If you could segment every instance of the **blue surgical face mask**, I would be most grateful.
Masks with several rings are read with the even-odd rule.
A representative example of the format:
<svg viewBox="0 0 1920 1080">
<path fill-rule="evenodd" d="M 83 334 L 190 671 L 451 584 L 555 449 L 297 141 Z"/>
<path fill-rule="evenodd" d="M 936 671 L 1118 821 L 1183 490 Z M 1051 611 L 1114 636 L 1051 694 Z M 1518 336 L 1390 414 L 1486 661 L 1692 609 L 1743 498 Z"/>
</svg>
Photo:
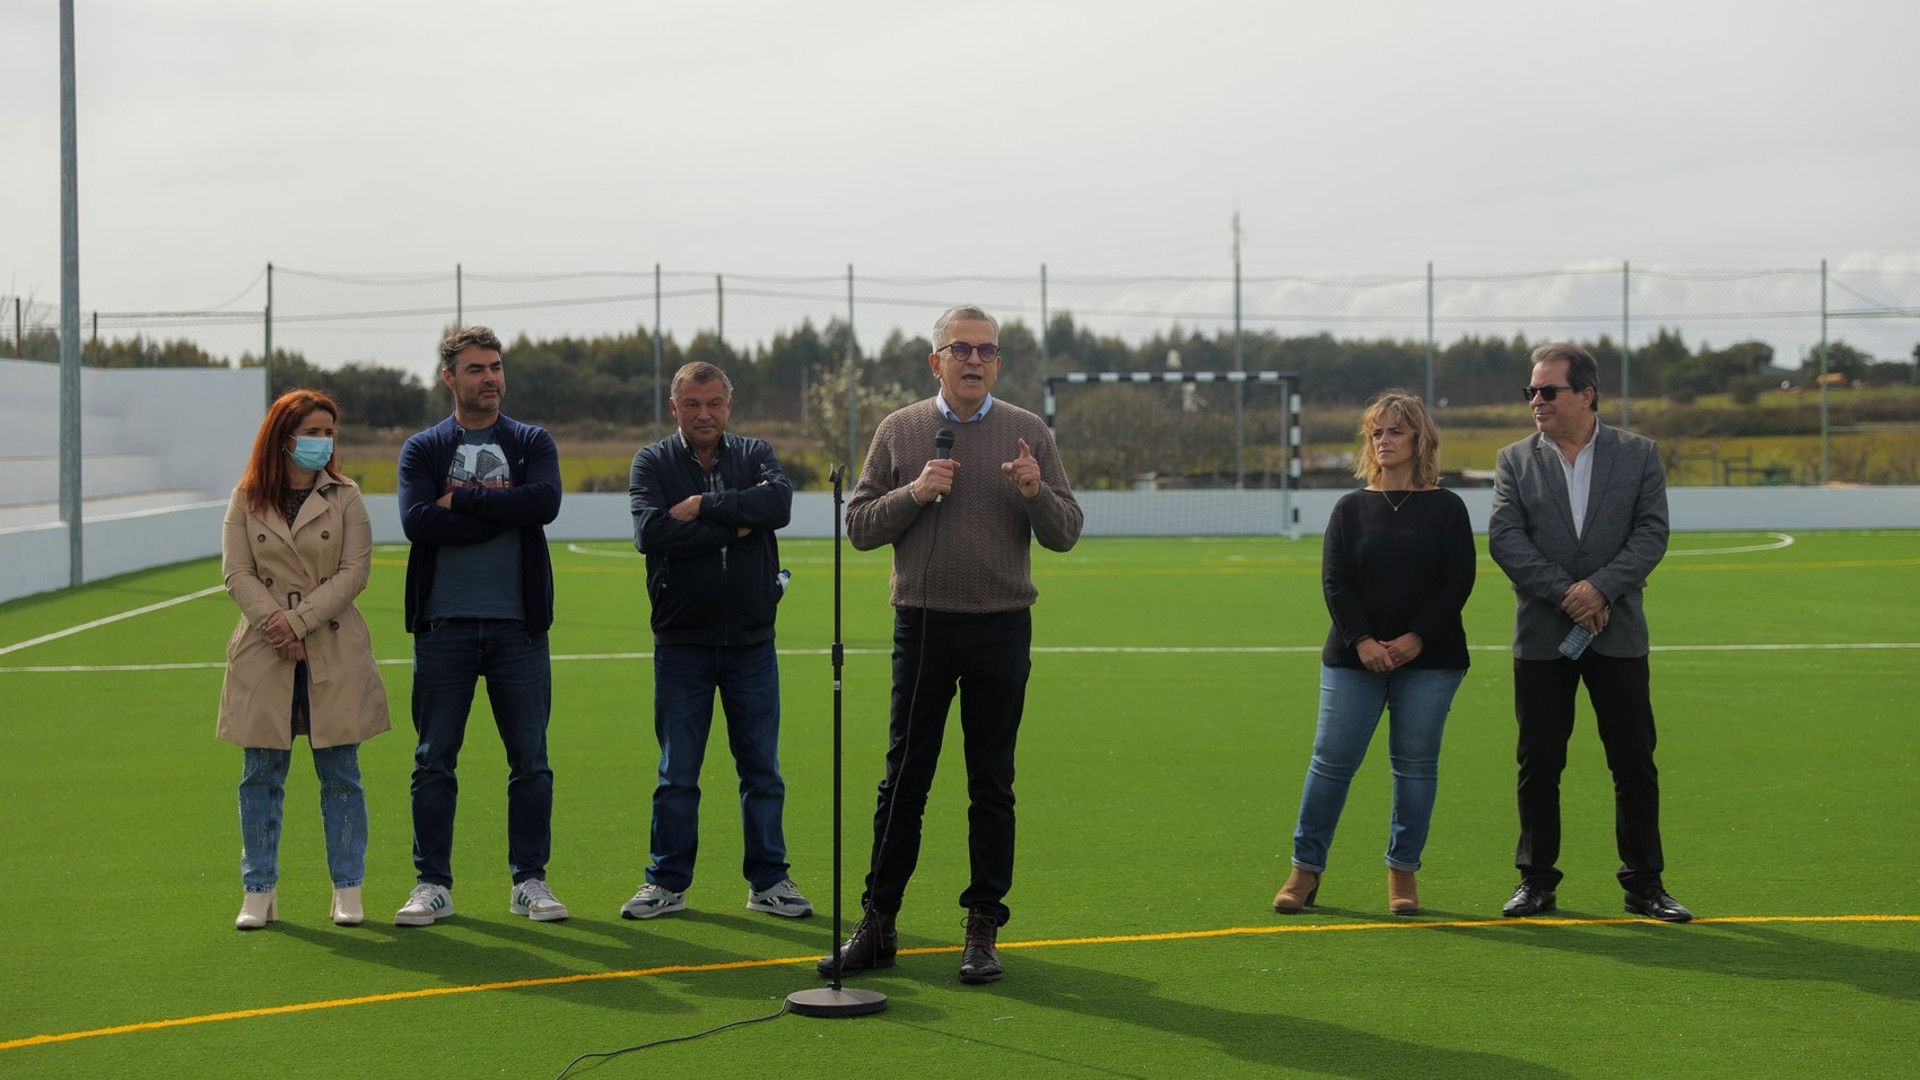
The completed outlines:
<svg viewBox="0 0 1920 1080">
<path fill-rule="evenodd" d="M 317 472 L 324 468 L 333 456 L 334 441 L 331 437 L 309 436 L 296 436 L 294 448 L 289 452 L 294 464 L 301 469 L 311 472 Z"/>
</svg>

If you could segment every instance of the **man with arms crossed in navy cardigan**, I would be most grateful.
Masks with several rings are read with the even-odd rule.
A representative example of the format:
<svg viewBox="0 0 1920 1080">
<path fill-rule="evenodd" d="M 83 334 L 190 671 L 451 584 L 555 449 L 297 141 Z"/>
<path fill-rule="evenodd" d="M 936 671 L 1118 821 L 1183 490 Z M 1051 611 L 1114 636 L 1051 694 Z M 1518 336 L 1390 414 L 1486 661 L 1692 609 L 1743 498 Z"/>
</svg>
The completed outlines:
<svg viewBox="0 0 1920 1080">
<path fill-rule="evenodd" d="M 1573 726 L 1576 691 L 1584 680 L 1614 781 L 1616 834 L 1626 911 L 1670 922 L 1686 922 L 1692 914 L 1665 891 L 1658 817 L 1658 781 L 1653 756 L 1656 739 L 1649 684 L 1649 639 L 1642 594 L 1647 578 L 1665 555 L 1669 531 L 1664 469 L 1654 441 L 1599 423 L 1597 362 L 1584 347 L 1551 343 L 1533 351 L 1532 382 L 1524 391 L 1538 432 L 1499 451 L 1489 537 L 1490 554 L 1513 583 L 1517 607 L 1513 643 L 1520 831 L 1515 860 L 1522 880 L 1502 914 L 1521 918 L 1555 910 L 1561 835 L 1559 783 Z"/>
<path fill-rule="evenodd" d="M 453 914 L 451 861 L 458 785 L 456 767 L 477 682 L 483 676 L 509 768 L 507 839 L 511 887 L 508 911 L 542 922 L 564 920 L 569 913 L 546 884 L 554 781 L 545 742 L 552 700 L 548 632 L 553 620 L 553 573 L 544 530 L 559 514 L 561 487 L 556 442 L 545 429 L 516 421 L 500 411 L 506 381 L 500 340 L 488 327 L 476 326 L 453 331 L 440 344 L 440 377 L 453 396 L 454 415 L 405 441 L 397 474 L 402 524 L 410 543 L 405 600 L 405 624 L 414 637 L 413 721 L 418 735 L 411 791 L 417 885 L 395 916 L 396 926 L 426 926 Z"/>
</svg>

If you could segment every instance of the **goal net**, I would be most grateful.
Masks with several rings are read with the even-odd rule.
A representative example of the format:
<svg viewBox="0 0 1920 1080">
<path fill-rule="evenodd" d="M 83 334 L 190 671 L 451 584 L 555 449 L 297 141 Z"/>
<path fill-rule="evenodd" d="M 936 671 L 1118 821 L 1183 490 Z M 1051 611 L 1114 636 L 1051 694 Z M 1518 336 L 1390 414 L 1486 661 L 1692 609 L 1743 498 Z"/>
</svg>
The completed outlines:
<svg viewBox="0 0 1920 1080">
<path fill-rule="evenodd" d="M 1299 535 L 1295 498 L 1300 472 L 1300 376 L 1290 372 L 1164 372 L 1072 372 L 1045 377 L 1044 412 L 1077 495 L 1086 511 L 1089 535 Z"/>
</svg>

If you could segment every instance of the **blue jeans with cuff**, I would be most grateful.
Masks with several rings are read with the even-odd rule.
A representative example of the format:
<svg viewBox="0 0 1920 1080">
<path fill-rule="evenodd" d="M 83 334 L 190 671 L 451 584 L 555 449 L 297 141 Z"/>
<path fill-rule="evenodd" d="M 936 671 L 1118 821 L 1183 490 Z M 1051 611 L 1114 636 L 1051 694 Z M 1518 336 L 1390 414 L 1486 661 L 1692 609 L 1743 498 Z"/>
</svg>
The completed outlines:
<svg viewBox="0 0 1920 1080">
<path fill-rule="evenodd" d="M 241 866 L 244 891 L 257 893 L 272 891 L 278 882 L 277 858 L 283 820 L 284 788 L 292 756 L 291 750 L 244 747 L 243 772 L 237 795 L 243 844 Z M 313 750 L 330 878 L 335 888 L 348 888 L 363 884 L 368 831 L 368 814 L 357 759 L 357 743 Z"/>
</svg>

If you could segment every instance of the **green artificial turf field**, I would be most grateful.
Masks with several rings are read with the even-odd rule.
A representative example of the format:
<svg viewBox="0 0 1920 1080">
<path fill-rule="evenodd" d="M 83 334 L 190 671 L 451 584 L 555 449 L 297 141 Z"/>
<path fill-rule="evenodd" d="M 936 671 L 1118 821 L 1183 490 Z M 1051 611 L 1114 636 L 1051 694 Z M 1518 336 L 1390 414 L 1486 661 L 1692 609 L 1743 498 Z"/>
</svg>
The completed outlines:
<svg viewBox="0 0 1920 1080">
<path fill-rule="evenodd" d="M 900 966 L 851 981 L 890 995 L 886 1013 L 857 1020 L 780 1019 L 575 1069 L 585 1076 L 1027 1077 L 1768 1077 L 1911 1075 L 1920 1051 L 1920 712 L 1920 532 L 1680 535 L 1648 589 L 1669 888 L 1700 917 L 1684 927 L 1625 917 L 1613 873 L 1610 782 L 1585 706 L 1563 789 L 1567 823 L 1559 918 L 1516 922 L 1497 917 L 1515 879 L 1508 587 L 1487 559 L 1467 616 L 1475 663 L 1451 715 L 1417 918 L 1384 914 L 1388 780 L 1383 733 L 1355 784 L 1316 909 L 1292 918 L 1272 914 L 1311 740 L 1326 614 L 1318 593 L 1318 541 L 1089 539 L 1064 557 L 1036 551 L 1035 664 L 1020 752 L 1020 853 L 1001 984 L 964 988 L 955 979 L 966 863 L 962 768 L 950 742 L 902 923 Z M 361 749 L 371 817 L 366 926 L 333 927 L 308 753 L 297 748 L 281 859 L 280 922 L 238 934 L 237 749 L 213 738 L 223 644 L 236 616 L 211 559 L 0 606 L 0 824 L 11 882 L 0 954 L 0 1076 L 552 1076 L 575 1057 L 776 1013 L 787 993 L 819 984 L 811 960 L 831 947 L 831 545 L 789 540 L 782 548 L 795 580 L 781 613 L 788 835 L 795 876 L 822 914 L 794 922 L 746 912 L 732 764 L 718 735 L 706 761 L 703 853 L 688 912 L 637 924 L 616 915 L 643 875 L 655 754 L 642 562 L 621 544 L 556 545 L 553 886 L 574 917 L 544 926 L 506 914 L 503 759 L 481 696 L 466 745 L 456 858 L 458 916 L 431 928 L 395 929 L 389 918 L 410 887 L 408 639 L 399 626 L 404 549 L 382 548 L 361 607 L 373 627 L 397 727 Z M 846 554 L 846 903 L 855 904 L 884 738 L 890 628 L 886 553 Z"/>
</svg>

